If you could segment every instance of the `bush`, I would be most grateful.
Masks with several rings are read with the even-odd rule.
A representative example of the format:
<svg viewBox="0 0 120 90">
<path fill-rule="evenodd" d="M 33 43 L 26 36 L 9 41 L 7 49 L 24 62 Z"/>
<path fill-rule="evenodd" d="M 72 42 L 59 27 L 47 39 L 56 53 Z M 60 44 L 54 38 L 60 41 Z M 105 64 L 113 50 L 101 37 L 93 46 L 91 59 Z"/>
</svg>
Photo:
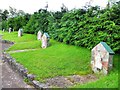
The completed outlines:
<svg viewBox="0 0 120 90">
<path fill-rule="evenodd" d="M 12 27 L 16 30 L 21 27 L 24 27 L 24 32 L 29 33 L 33 33 L 37 34 L 37 33 L 40 29 L 41 31 L 49 33 L 49 34 L 51 37 L 51 38 L 64 43 L 79 46 L 86 47 L 90 49 L 92 49 L 94 46 L 102 41 L 106 42 L 115 52 L 120 52 L 120 21 L 120 1 L 117 3 L 112 7 L 108 9 L 108 8 L 101 10 L 100 9 L 98 6 L 94 7 L 90 7 L 87 9 L 76 9 L 69 11 L 65 8 L 61 8 L 63 9 L 60 11 L 54 12 L 50 12 L 44 9 L 40 9 L 39 11 L 34 13 L 31 17 L 28 15 L 27 15 L 23 17 L 19 16 L 12 19 L 8 19 L 8 21 L 4 21 L 2 25 L 5 28 Z"/>
</svg>

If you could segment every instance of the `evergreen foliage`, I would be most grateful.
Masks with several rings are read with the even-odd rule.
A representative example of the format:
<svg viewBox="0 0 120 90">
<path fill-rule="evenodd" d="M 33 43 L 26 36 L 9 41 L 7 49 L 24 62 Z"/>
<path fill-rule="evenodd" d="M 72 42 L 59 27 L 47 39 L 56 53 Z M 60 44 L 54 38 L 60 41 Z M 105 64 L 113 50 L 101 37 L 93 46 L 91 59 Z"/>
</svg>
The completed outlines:
<svg viewBox="0 0 120 90">
<path fill-rule="evenodd" d="M 48 32 L 52 38 L 60 42 L 65 42 L 63 43 L 79 46 L 86 47 L 90 49 L 92 49 L 94 46 L 102 41 L 106 42 L 115 52 L 120 53 L 120 1 L 116 3 L 111 6 L 113 7 L 102 9 L 101 10 L 99 6 L 94 6 L 96 7 L 90 6 L 89 8 L 79 9 L 74 9 L 70 11 L 63 5 L 63 7 L 61 7 L 61 11 L 51 12 L 46 9 L 41 9 L 37 12 L 30 16 L 30 15 L 19 16 L 11 18 L 10 18 L 6 21 L 7 20 L 3 20 L 3 28 L 13 27 L 16 31 L 17 29 L 22 27 L 24 28 L 24 32 L 29 33 L 35 34 L 40 30 L 44 32 Z"/>
</svg>

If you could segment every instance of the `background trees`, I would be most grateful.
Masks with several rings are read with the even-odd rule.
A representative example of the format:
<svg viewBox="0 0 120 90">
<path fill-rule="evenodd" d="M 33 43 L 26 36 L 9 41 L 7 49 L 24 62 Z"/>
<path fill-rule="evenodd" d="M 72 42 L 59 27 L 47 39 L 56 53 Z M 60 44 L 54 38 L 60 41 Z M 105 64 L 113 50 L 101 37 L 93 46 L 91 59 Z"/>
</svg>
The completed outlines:
<svg viewBox="0 0 120 90">
<path fill-rule="evenodd" d="M 61 8 L 61 11 L 51 12 L 46 9 L 41 9 L 36 12 L 32 15 L 28 14 L 26 14 L 22 11 L 16 11 L 15 9 L 11 9 L 9 13 L 6 11 L 1 11 L 4 12 L 0 15 L 4 15 L 1 17 L 5 20 L 2 21 L 2 27 L 6 29 L 6 28 L 11 27 L 17 30 L 20 28 L 24 28 L 24 32 L 29 33 L 35 34 L 40 30 L 44 32 L 48 32 L 51 37 L 52 38 L 58 41 L 68 44 L 85 47 L 91 49 L 97 44 L 102 41 L 106 42 L 108 44 L 112 47 L 115 52 L 120 52 L 120 9 L 120 1 L 116 3 L 114 2 L 109 8 L 107 7 L 104 9 L 100 9 L 100 7 L 98 6 L 94 6 L 94 7 L 90 5 L 85 8 L 81 9 L 75 9 L 68 11 L 67 7 L 63 4 Z M 11 13 L 10 15 L 13 15 L 13 17 L 8 17 L 8 14 Z"/>
<path fill-rule="evenodd" d="M 0 24 L 1 22 L 1 29 L 9 30 L 7 29 L 10 27 L 16 31 L 20 28 L 21 28 L 26 25 L 26 24 L 30 18 L 30 14 L 26 14 L 24 11 L 20 10 L 16 10 L 15 8 L 9 7 L 9 11 L 7 10 L 0 10 L 0 15 L 1 19 Z"/>
</svg>

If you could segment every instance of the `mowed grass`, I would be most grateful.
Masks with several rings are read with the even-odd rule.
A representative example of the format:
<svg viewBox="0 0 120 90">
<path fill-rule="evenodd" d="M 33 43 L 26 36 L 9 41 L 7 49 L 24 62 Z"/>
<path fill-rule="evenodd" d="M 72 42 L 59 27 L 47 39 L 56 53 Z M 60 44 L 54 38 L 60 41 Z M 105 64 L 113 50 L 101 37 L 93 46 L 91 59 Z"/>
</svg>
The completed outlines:
<svg viewBox="0 0 120 90">
<path fill-rule="evenodd" d="M 24 33 L 22 37 L 18 37 L 18 32 L 10 32 L 12 33 L 5 32 L 1 32 L 3 35 L 3 39 L 12 41 L 16 43 L 24 42 L 35 41 L 36 39 L 36 35 L 30 34 L 28 34 Z"/>
<path fill-rule="evenodd" d="M 15 50 L 31 49 L 34 49 L 42 47 L 41 46 L 41 42 L 37 40 L 36 35 L 32 34 L 28 34 L 24 33 L 22 37 L 18 37 L 18 32 L 10 32 L 12 33 L 4 32 L 0 31 L 1 34 L 3 34 L 3 39 L 5 40 L 9 40 L 15 42 L 15 44 L 11 47 L 8 49 L 8 51 Z"/>
<path fill-rule="evenodd" d="M 39 41 L 34 41 L 34 44 L 33 41 L 28 41 L 30 42 L 17 43 L 16 43 L 6 51 L 10 51 L 19 50 L 30 49 L 36 49 L 41 47 L 41 42 Z"/>
<path fill-rule="evenodd" d="M 90 74 L 91 72 L 90 63 L 91 57 L 91 53 L 89 49 L 74 46 L 68 45 L 51 40 L 50 41 L 51 46 L 46 49 L 42 49 L 40 46 L 41 43 L 40 42 L 36 40 L 36 36 L 34 35 L 24 34 L 24 38 L 22 37 L 21 40 L 17 40 L 18 39 L 17 34 L 16 32 L 13 33 L 13 37 L 11 34 L 10 38 L 7 36 L 2 37 L 5 38 L 8 40 L 12 39 L 16 41 L 17 43 L 10 48 L 9 51 L 14 50 L 19 50 L 29 48 L 29 49 L 33 47 L 38 49 L 34 51 L 21 52 L 19 53 L 11 53 L 12 57 L 16 58 L 17 62 L 21 63 L 23 65 L 27 68 L 28 68 L 29 73 L 35 74 L 37 77 L 36 79 L 40 81 L 44 81 L 45 78 L 49 78 L 57 76 L 65 76 L 77 74 L 77 75 L 81 75 Z M 120 66 L 120 55 L 115 55 L 114 58 L 114 66 L 112 71 L 106 76 L 97 75 L 100 79 L 94 82 L 90 82 L 85 84 L 78 84 L 70 88 L 118 88 L 118 69 Z M 5 32 L 6 35 L 8 34 L 10 34 Z M 26 37 L 27 40 L 25 40 Z M 15 39 L 16 37 L 17 39 Z M 21 41 L 19 42 L 17 41 Z M 28 37 L 30 38 L 27 38 Z M 23 38 L 23 41 L 22 39 Z"/>
<path fill-rule="evenodd" d="M 11 55 L 16 58 L 17 61 L 22 64 L 27 68 L 28 68 L 29 72 L 33 74 L 37 75 L 37 80 L 45 80 L 43 79 L 57 76 L 65 76 L 77 74 L 80 75 L 84 75 L 90 73 L 91 73 L 90 66 L 90 51 L 88 49 L 82 48 L 77 47 L 63 44 L 55 41 L 51 41 L 51 43 L 52 45 L 46 49 L 39 49 L 34 51 L 24 52 L 12 54 Z"/>
<path fill-rule="evenodd" d="M 120 58 L 120 55 L 115 55 L 114 58 L 113 62 L 114 60 L 114 62 L 112 71 L 107 75 L 105 76 L 101 76 L 100 79 L 94 82 L 88 82 L 90 83 L 80 85 L 80 84 L 74 86 L 71 88 L 118 88 L 118 86 L 120 86 L 119 80 L 120 80 L 118 77 L 119 77 L 119 73 L 118 75 L 119 70 L 118 72 L 120 65 L 120 60 L 119 62 Z"/>
<path fill-rule="evenodd" d="M 0 35 L 2 35 L 3 34 L 1 29 L 0 31 Z"/>
</svg>

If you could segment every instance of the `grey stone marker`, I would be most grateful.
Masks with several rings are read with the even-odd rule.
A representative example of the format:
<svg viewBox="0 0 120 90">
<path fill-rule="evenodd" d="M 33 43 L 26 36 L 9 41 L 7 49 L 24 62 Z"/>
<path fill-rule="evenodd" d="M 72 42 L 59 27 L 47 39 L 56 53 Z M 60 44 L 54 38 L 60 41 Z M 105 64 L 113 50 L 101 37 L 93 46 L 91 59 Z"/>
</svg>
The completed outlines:
<svg viewBox="0 0 120 90">
<path fill-rule="evenodd" d="M 11 33 L 11 29 L 13 28 L 9 28 L 9 33 Z"/>
<path fill-rule="evenodd" d="M 23 34 L 23 29 L 19 29 L 18 32 L 18 37 L 21 37 Z"/>
<path fill-rule="evenodd" d="M 44 33 L 42 37 L 42 48 L 47 48 L 49 45 L 50 35 L 49 37 L 48 33 Z"/>
<path fill-rule="evenodd" d="M 115 54 L 111 48 L 104 42 L 101 42 L 95 46 L 92 50 L 91 52 L 92 54 L 91 66 L 94 73 L 101 72 L 102 70 L 103 74 L 105 74 L 106 76 L 106 73 L 107 75 L 112 68 L 113 66 L 113 55 Z"/>
<path fill-rule="evenodd" d="M 42 39 L 42 32 L 40 31 L 38 31 L 37 35 L 37 39 L 40 40 Z"/>
</svg>

